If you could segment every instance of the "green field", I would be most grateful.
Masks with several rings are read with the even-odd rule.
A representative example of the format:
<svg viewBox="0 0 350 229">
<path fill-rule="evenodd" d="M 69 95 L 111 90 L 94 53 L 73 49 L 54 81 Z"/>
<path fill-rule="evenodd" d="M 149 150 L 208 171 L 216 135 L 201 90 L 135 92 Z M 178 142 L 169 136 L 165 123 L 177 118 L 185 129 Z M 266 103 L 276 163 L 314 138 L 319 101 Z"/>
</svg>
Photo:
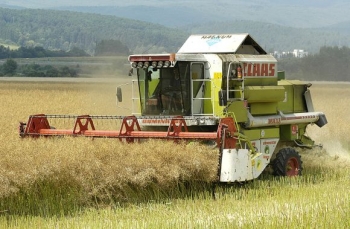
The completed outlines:
<svg viewBox="0 0 350 229">
<path fill-rule="evenodd" d="M 53 82 L 1 82 L 0 89 L 1 126 L 0 171 L 0 228 L 350 228 L 350 145 L 348 140 L 350 119 L 349 112 L 350 92 L 347 84 L 316 84 L 311 87 L 314 105 L 317 110 L 325 112 L 329 123 L 321 129 L 311 126 L 308 133 L 316 142 L 323 143 L 323 149 L 316 148 L 310 151 L 300 151 L 303 161 L 303 176 L 290 178 L 274 177 L 268 173 L 264 174 L 258 179 L 245 184 L 225 186 L 217 186 L 214 191 L 210 183 L 216 178 L 217 151 L 195 143 L 187 145 L 168 142 L 151 141 L 138 144 L 124 144 L 112 139 L 58 138 L 20 139 L 17 132 L 18 121 L 26 121 L 29 115 L 38 113 L 53 114 L 90 114 L 127 115 L 130 111 L 117 109 L 115 105 L 115 87 L 121 80 L 116 78 L 115 83 Z M 129 90 L 124 90 L 124 98 L 130 97 Z M 110 126 L 117 125 L 112 120 L 106 123 Z M 70 125 L 70 123 L 60 122 L 56 125 Z"/>
</svg>

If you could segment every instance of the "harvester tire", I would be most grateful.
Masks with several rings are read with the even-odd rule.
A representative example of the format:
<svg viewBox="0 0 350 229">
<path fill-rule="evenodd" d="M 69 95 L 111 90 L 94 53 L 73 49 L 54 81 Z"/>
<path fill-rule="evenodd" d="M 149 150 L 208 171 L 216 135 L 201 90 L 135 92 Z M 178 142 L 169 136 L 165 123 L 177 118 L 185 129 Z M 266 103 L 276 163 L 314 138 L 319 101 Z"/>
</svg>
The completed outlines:
<svg viewBox="0 0 350 229">
<path fill-rule="evenodd" d="M 281 176 L 294 176 L 301 175 L 302 169 L 302 164 L 301 157 L 299 154 L 295 149 L 291 148 L 282 148 L 277 154 L 275 159 L 272 164 L 274 175 Z"/>
</svg>

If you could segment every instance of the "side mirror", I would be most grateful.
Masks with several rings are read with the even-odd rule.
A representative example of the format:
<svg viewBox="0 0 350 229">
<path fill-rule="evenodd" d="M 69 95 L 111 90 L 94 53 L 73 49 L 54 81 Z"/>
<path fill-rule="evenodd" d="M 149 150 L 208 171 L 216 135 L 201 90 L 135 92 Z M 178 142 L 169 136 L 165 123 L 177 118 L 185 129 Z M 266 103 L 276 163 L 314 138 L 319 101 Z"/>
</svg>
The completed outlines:
<svg viewBox="0 0 350 229">
<path fill-rule="evenodd" d="M 121 87 L 117 87 L 117 93 L 116 94 L 118 102 L 122 102 L 122 91 Z"/>
</svg>

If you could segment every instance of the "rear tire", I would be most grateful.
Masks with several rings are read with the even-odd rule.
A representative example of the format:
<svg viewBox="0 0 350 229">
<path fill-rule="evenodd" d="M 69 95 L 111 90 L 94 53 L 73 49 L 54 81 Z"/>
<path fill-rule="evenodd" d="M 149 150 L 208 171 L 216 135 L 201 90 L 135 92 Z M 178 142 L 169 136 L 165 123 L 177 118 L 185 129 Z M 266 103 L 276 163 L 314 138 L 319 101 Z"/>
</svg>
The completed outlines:
<svg viewBox="0 0 350 229">
<path fill-rule="evenodd" d="M 272 164 L 274 175 L 281 176 L 296 176 L 301 175 L 302 169 L 302 164 L 301 157 L 297 151 L 295 149 L 291 148 L 282 148 L 277 154 L 275 159 Z"/>
</svg>

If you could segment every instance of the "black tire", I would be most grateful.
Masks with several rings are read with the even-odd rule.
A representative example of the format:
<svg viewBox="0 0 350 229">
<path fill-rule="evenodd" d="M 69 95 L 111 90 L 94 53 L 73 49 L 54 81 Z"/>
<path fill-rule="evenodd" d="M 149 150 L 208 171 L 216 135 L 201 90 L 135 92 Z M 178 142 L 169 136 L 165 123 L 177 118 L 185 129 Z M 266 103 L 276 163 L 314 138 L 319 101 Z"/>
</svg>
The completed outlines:
<svg viewBox="0 0 350 229">
<path fill-rule="evenodd" d="M 302 164 L 301 157 L 297 151 L 296 151 L 292 148 L 282 148 L 277 154 L 275 159 L 272 164 L 273 172 L 274 170 L 274 175 L 281 176 L 296 176 L 301 175 L 302 169 Z"/>
</svg>

